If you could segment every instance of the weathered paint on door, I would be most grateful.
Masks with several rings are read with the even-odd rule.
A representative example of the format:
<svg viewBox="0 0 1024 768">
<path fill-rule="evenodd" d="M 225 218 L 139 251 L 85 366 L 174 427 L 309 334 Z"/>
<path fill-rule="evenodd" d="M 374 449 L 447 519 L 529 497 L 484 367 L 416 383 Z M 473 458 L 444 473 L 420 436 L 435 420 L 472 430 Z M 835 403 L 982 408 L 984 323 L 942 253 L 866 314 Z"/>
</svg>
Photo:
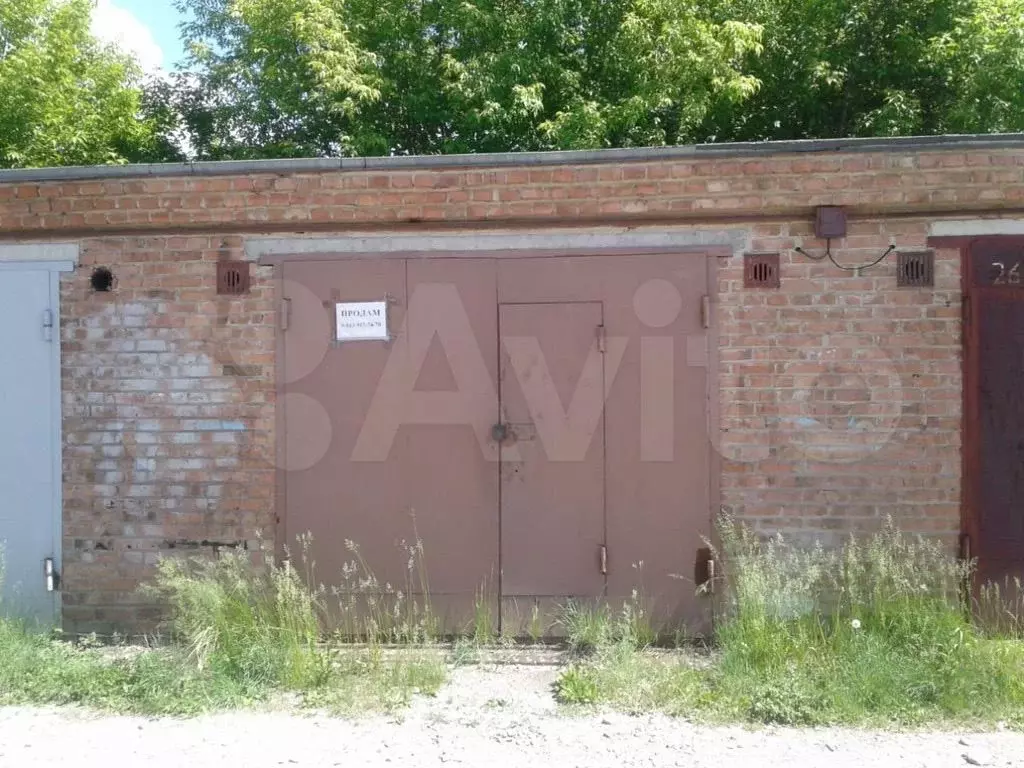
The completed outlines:
<svg viewBox="0 0 1024 768">
<path fill-rule="evenodd" d="M 463 631 L 479 606 L 501 614 L 510 631 L 523 631 L 510 608 L 517 603 L 520 617 L 541 599 L 545 613 L 568 597 L 629 598 L 636 589 L 653 601 L 658 618 L 704 626 L 706 605 L 695 595 L 694 565 L 711 527 L 712 483 L 707 331 L 702 324 L 702 299 L 708 287 L 708 258 L 691 254 L 621 256 L 384 257 L 284 263 L 282 292 L 291 305 L 282 339 L 281 540 L 294 548 L 296 537 L 311 532 L 317 581 L 344 587 L 343 564 L 360 558 L 374 570 L 376 586 L 416 592 L 425 588 L 415 565 L 410 584 L 408 547 L 420 544 L 432 605 L 448 631 Z M 338 302 L 363 302 L 389 299 L 391 340 L 333 342 L 334 308 Z"/>
<path fill-rule="evenodd" d="M 497 326 L 494 264 L 488 260 L 357 260 L 287 264 L 284 269 L 284 294 L 290 301 L 288 328 L 283 334 L 285 367 L 281 387 L 285 423 L 282 465 L 285 500 L 282 538 L 295 550 L 297 537 L 311 533 L 308 549 L 319 581 L 348 590 L 371 576 L 364 568 L 348 580 L 341 577 L 346 564 L 366 563 L 379 589 L 388 587 L 422 602 L 428 589 L 432 607 L 452 630 L 461 630 L 472 615 L 477 592 L 494 592 L 498 573 L 498 524 L 497 449 L 488 434 L 496 418 Z M 391 341 L 333 342 L 333 308 L 337 302 L 378 300 L 388 298 Z M 429 584 L 419 583 L 424 572 Z"/>
<path fill-rule="evenodd" d="M 602 305 L 598 302 L 501 304 L 499 318 L 501 357 L 499 390 L 501 418 L 498 428 L 505 432 L 501 445 L 501 589 L 503 598 L 546 597 L 562 599 L 600 597 L 605 590 L 600 548 L 605 546 L 604 408 L 605 370 Z"/>
<path fill-rule="evenodd" d="M 710 534 L 716 476 L 711 463 L 710 398 L 718 395 L 709 388 L 709 329 L 704 328 L 702 304 L 708 288 L 709 259 L 695 254 L 640 254 L 634 255 L 520 258 L 498 260 L 498 301 L 503 304 L 528 303 L 601 302 L 606 351 L 604 356 L 605 506 L 607 554 L 606 598 L 618 608 L 636 592 L 644 597 L 657 622 L 685 622 L 693 630 L 708 628 L 708 602 L 696 594 L 696 560 Z"/>
<path fill-rule="evenodd" d="M 967 389 L 965 486 L 968 498 L 967 531 L 970 535 L 971 555 L 977 559 L 979 578 L 984 581 L 1024 575 L 1024 386 L 1024 240 L 989 239 L 973 242 L 968 255 Z"/>
<path fill-rule="evenodd" d="M 0 424 L 4 425 L 0 447 L 0 545 L 3 549 L 4 572 L 0 581 L 0 614 L 22 618 L 32 623 L 51 625 L 58 619 L 57 591 L 48 589 L 45 570 L 46 559 L 52 559 L 55 575 L 59 568 L 59 517 L 60 511 L 59 466 L 55 459 L 59 452 L 59 346 L 55 296 L 58 274 L 44 269 L 17 269 L 5 264 L 0 271 L 0 401 Z"/>
</svg>

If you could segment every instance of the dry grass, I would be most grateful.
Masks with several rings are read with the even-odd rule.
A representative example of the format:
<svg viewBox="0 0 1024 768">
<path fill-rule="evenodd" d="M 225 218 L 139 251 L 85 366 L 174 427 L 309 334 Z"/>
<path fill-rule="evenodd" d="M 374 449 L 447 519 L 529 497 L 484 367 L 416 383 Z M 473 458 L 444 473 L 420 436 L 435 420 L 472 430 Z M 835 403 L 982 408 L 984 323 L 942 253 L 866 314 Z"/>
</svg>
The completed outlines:
<svg viewBox="0 0 1024 768">
<path fill-rule="evenodd" d="M 779 538 L 763 542 L 746 529 L 724 519 L 721 526 L 722 553 L 728 578 L 724 603 L 719 616 L 715 662 L 706 668 L 636 652 L 636 645 L 587 626 L 586 637 L 602 638 L 591 658 L 567 669 L 558 686 L 561 700 L 573 702 L 602 701 L 631 710 L 656 709 L 714 719 L 805 725 L 828 724 L 916 725 L 949 721 L 984 724 L 1002 720 L 1024 725 L 1024 644 L 1019 641 L 1020 616 L 1002 602 L 997 612 L 992 593 L 986 599 L 999 620 L 999 636 L 973 625 L 962 601 L 962 587 L 971 570 L 931 541 L 905 535 L 890 524 L 873 536 L 849 541 L 838 551 L 792 547 Z"/>
<path fill-rule="evenodd" d="M 384 610 L 371 575 L 363 583 L 372 610 L 357 625 L 365 631 L 370 644 L 359 647 L 324 637 L 321 628 L 326 612 L 327 589 L 303 578 L 288 559 L 277 563 L 268 554 L 264 566 L 254 567 L 248 553 L 231 551 L 212 559 L 164 559 L 149 590 L 169 606 L 171 647 L 114 655 L 100 651 L 90 643 L 69 644 L 58 637 L 29 632 L 16 622 L 0 619 L 0 703 L 79 704 L 105 710 L 149 713 L 192 714 L 213 709 L 270 704 L 286 695 L 302 704 L 351 714 L 393 709 L 405 705 L 413 695 L 435 693 L 447 677 L 442 655 L 421 642 L 428 636 L 429 612 L 395 592 L 395 599 Z M 403 642 L 409 653 L 381 655 L 379 644 L 382 639 Z M 299 543 L 305 553 L 307 541 Z"/>
</svg>

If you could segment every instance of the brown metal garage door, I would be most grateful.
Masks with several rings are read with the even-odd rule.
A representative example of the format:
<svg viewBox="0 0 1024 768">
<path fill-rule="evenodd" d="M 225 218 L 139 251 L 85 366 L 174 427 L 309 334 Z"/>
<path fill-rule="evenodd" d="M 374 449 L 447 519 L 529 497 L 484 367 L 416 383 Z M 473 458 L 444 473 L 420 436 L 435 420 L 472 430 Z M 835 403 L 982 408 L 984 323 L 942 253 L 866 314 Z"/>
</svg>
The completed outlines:
<svg viewBox="0 0 1024 768">
<path fill-rule="evenodd" d="M 969 302 L 966 333 L 967 352 L 965 470 L 967 497 L 967 530 L 971 543 L 971 555 L 977 558 L 980 579 L 1001 581 L 1010 576 L 1024 576 L 1024 369 L 1024 241 L 998 238 L 976 241 L 969 250 L 966 273 Z"/>
<path fill-rule="evenodd" d="M 481 599 L 510 626 L 538 604 L 545 613 L 572 598 L 625 598 L 640 589 L 663 618 L 701 623 L 704 609 L 694 595 L 694 559 L 710 531 L 712 479 L 708 408 L 707 332 L 702 325 L 702 300 L 708 289 L 708 260 L 705 256 L 659 254 L 634 256 L 375 258 L 283 263 L 283 293 L 290 307 L 282 337 L 280 538 L 287 543 L 309 532 L 318 581 L 340 585 L 343 565 L 354 557 L 346 541 L 355 542 L 380 583 L 405 586 L 408 544 L 422 540 L 431 603 L 449 631 L 463 630 Z M 366 319 L 367 335 L 381 332 L 372 317 L 386 300 L 389 339 L 338 340 Z"/>
<path fill-rule="evenodd" d="M 606 539 L 605 512 L 604 354 L 602 350 L 603 308 L 600 302 L 500 304 L 499 321 L 501 355 L 499 392 L 501 443 L 501 589 L 503 597 L 598 597 L 604 593 L 605 581 L 602 557 Z"/>
</svg>

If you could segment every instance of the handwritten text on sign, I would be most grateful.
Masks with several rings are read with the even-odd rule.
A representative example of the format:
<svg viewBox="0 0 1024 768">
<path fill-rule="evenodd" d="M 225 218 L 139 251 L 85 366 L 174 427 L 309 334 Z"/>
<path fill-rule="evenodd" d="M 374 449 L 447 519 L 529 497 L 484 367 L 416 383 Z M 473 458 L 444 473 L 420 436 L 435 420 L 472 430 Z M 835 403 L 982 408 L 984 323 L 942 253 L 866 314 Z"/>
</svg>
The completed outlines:
<svg viewBox="0 0 1024 768">
<path fill-rule="evenodd" d="M 373 340 L 389 340 L 389 335 L 387 317 L 387 300 L 366 302 L 342 302 L 336 303 L 336 341 Z"/>
</svg>

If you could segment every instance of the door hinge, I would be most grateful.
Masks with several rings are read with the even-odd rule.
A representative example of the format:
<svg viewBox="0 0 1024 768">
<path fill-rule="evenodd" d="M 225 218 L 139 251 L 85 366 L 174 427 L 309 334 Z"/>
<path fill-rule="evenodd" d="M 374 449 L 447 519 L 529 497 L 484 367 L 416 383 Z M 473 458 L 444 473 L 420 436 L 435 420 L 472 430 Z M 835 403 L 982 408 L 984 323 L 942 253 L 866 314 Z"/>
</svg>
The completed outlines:
<svg viewBox="0 0 1024 768">
<path fill-rule="evenodd" d="M 606 352 L 606 329 L 603 324 L 598 326 L 597 325 L 596 334 L 599 352 L 603 354 Z"/>
<path fill-rule="evenodd" d="M 607 545 L 601 545 L 599 550 L 600 556 L 600 569 L 602 574 L 607 575 Z"/>
<path fill-rule="evenodd" d="M 286 332 L 289 328 L 290 321 L 291 299 L 289 298 L 283 298 L 281 301 L 279 311 L 279 321 L 281 330 Z"/>
<path fill-rule="evenodd" d="M 50 309 L 44 309 L 42 316 L 42 321 L 43 337 L 45 341 L 52 341 L 54 332 L 54 312 Z"/>
<path fill-rule="evenodd" d="M 55 571 L 53 558 L 46 558 L 44 561 L 44 574 L 46 589 L 47 592 L 54 592 L 56 588 L 56 582 L 57 576 Z"/>
<path fill-rule="evenodd" d="M 701 298 L 701 324 L 703 329 L 709 329 L 711 321 L 711 310 L 710 297 L 704 294 Z"/>
</svg>

